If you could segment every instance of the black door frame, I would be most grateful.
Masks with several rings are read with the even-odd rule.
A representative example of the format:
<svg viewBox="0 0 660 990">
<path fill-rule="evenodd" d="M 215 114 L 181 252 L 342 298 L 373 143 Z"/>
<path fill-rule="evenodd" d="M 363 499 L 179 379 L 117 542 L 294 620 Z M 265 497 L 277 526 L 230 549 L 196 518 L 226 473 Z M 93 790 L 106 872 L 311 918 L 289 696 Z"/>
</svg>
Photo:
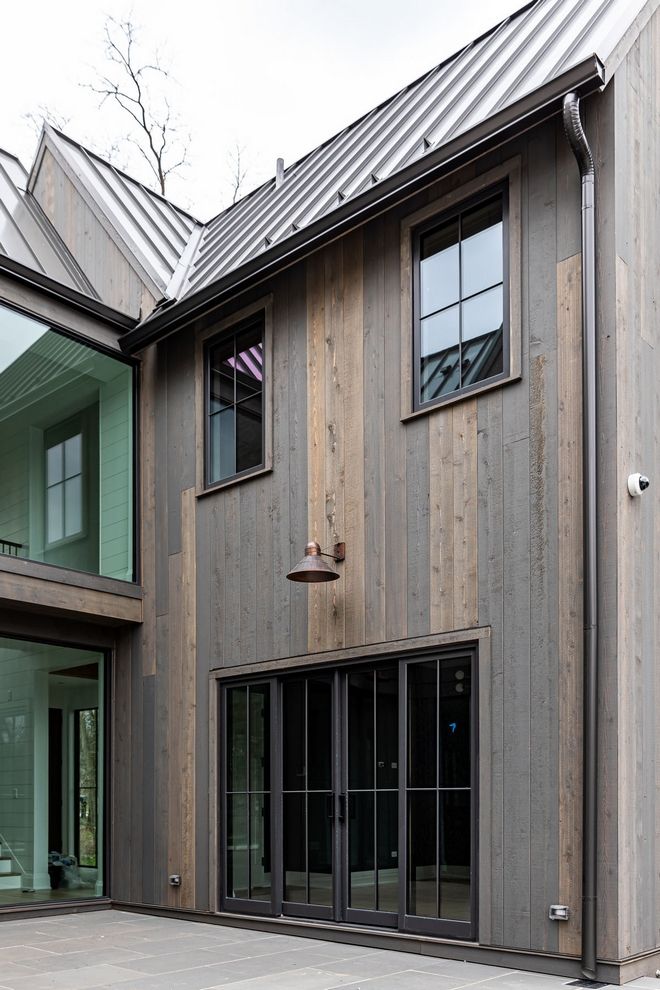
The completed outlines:
<svg viewBox="0 0 660 990">
<path fill-rule="evenodd" d="M 218 904 L 221 912 L 286 917 L 375 927 L 381 929 L 467 941 L 476 939 L 478 928 L 478 768 L 479 764 L 478 647 L 473 643 L 453 648 L 432 648 L 409 653 L 345 661 L 332 669 L 333 681 L 333 762 L 332 769 L 333 807 L 332 865 L 333 887 L 332 907 L 322 912 L 317 905 L 285 903 L 283 897 L 282 798 L 282 684 L 287 679 L 328 672 L 327 668 L 315 665 L 245 677 L 218 680 L 220 723 L 217 744 L 219 761 L 218 788 L 219 827 L 218 832 Z M 462 659 L 470 660 L 471 832 L 470 900 L 471 922 L 407 915 L 406 910 L 407 868 L 407 820 L 405 775 L 407 764 L 407 673 L 410 664 L 437 659 Z M 385 664 L 399 666 L 399 796 L 398 809 L 399 831 L 399 912 L 390 919 L 381 916 L 389 913 L 348 908 L 348 830 L 343 821 L 347 790 L 346 763 L 347 710 L 346 703 L 347 674 L 357 669 L 372 670 Z M 227 812 L 227 764 L 225 748 L 225 728 L 227 724 L 227 693 L 233 686 L 266 684 L 270 686 L 271 859 L 271 899 L 260 901 L 229 897 L 224 891 L 224 878 L 227 874 L 226 816 Z"/>
</svg>

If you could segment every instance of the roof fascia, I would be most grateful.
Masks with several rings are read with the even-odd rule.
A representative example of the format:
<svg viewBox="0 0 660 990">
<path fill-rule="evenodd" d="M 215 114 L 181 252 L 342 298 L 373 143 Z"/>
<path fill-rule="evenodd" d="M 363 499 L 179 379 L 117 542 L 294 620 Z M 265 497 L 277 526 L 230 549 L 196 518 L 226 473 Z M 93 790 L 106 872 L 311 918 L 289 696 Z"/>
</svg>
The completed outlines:
<svg viewBox="0 0 660 990">
<path fill-rule="evenodd" d="M 142 258 L 138 249 L 127 241 L 114 225 L 75 170 L 68 159 L 50 135 L 51 127 L 45 125 L 37 155 L 28 182 L 28 189 L 32 193 L 45 151 L 49 151 L 77 190 L 81 197 L 120 252 L 156 299 L 162 299 L 164 294 L 164 286 L 154 278 L 145 259 Z M 80 150 L 85 151 L 81 145 Z"/>
<path fill-rule="evenodd" d="M 502 143 L 561 110 L 561 101 L 566 92 L 575 91 L 582 97 L 604 86 L 603 66 L 595 54 L 544 86 L 496 114 L 476 127 L 385 180 L 355 199 L 349 200 L 326 217 L 292 235 L 283 242 L 179 302 L 168 302 L 122 338 L 121 345 L 126 352 L 133 353 L 189 324 L 204 312 L 316 250 L 325 242 L 340 236 L 398 202 L 415 194 L 419 189 L 461 166 L 465 161 L 485 152 L 494 144 Z"/>
<path fill-rule="evenodd" d="M 0 254 L 0 272 L 23 284 L 41 293 L 56 299 L 87 315 L 99 319 L 119 333 L 124 334 L 137 325 L 135 320 L 97 300 L 75 290 L 6 256 Z"/>
</svg>

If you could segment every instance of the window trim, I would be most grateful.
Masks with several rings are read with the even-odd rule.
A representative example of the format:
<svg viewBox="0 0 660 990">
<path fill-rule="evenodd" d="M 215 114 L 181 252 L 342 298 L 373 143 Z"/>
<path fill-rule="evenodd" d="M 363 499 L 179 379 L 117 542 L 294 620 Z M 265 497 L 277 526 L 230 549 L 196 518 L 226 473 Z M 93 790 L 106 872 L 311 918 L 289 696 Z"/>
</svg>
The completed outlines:
<svg viewBox="0 0 660 990">
<path fill-rule="evenodd" d="M 197 429 L 196 454 L 196 496 L 200 496 L 226 488 L 271 471 L 272 466 L 272 294 L 259 299 L 226 317 L 198 331 L 196 346 L 196 407 Z M 208 481 L 209 449 L 210 436 L 208 426 L 209 392 L 209 355 L 211 348 L 225 337 L 239 333 L 251 323 L 259 314 L 263 314 L 263 383 L 262 387 L 263 409 L 262 434 L 263 441 L 262 460 L 260 464 L 214 482 Z"/>
<path fill-rule="evenodd" d="M 402 295 L 401 328 L 401 420 L 406 421 L 519 379 L 521 375 L 521 160 L 518 156 L 438 197 L 401 221 L 401 289 Z M 417 313 L 419 294 L 419 269 L 416 261 L 420 235 L 455 215 L 504 189 L 505 222 L 504 283 L 509 288 L 505 295 L 505 325 L 504 370 L 501 374 L 424 403 L 417 401 L 419 374 L 416 359 L 419 349 L 416 342 L 419 332 Z M 508 334 L 505 328 L 508 308 Z"/>
</svg>

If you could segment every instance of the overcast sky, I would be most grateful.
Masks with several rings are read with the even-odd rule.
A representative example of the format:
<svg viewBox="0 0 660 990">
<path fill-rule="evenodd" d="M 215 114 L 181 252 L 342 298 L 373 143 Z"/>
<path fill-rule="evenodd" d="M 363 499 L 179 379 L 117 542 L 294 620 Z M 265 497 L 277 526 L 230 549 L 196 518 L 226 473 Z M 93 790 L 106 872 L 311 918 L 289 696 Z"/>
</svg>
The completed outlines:
<svg viewBox="0 0 660 990">
<path fill-rule="evenodd" d="M 135 0 L 132 6 L 112 0 L 37 0 L 29 4 L 3 4 L 3 42 L 0 63 L 0 145 L 30 166 L 36 143 L 34 128 L 23 118 L 43 106 L 67 121 L 66 132 L 103 153 L 128 131 L 124 120 L 107 107 L 98 110 L 98 99 L 80 84 L 94 81 L 96 70 L 104 64 L 102 35 L 105 16 L 126 17 L 131 12 L 145 50 L 159 49 L 177 81 L 172 97 L 189 137 L 189 166 L 168 184 L 167 196 L 205 220 L 230 201 L 231 151 L 239 144 L 248 173 L 243 193 L 273 175 L 277 156 L 291 163 L 520 7 L 521 0 L 242 0 Z M 143 181 L 147 178 L 138 159 L 121 149 L 117 161 Z"/>
</svg>

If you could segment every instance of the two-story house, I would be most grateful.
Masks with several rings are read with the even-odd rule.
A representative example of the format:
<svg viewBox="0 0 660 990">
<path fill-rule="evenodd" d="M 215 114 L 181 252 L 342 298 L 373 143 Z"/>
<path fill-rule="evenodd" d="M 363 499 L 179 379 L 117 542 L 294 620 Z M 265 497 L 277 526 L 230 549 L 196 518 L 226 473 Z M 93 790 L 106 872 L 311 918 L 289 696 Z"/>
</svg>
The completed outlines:
<svg viewBox="0 0 660 990">
<path fill-rule="evenodd" d="M 657 0 L 536 0 L 210 221 L 202 223 L 47 126 L 29 174 L 6 152 L 0 162 L 0 914 L 115 905 L 566 974 L 622 982 L 660 967 L 659 672 L 655 670 L 660 609 L 660 432 L 657 292 L 660 240 L 660 17 Z M 649 490 L 632 496 L 628 476 L 649 475 Z"/>
</svg>

